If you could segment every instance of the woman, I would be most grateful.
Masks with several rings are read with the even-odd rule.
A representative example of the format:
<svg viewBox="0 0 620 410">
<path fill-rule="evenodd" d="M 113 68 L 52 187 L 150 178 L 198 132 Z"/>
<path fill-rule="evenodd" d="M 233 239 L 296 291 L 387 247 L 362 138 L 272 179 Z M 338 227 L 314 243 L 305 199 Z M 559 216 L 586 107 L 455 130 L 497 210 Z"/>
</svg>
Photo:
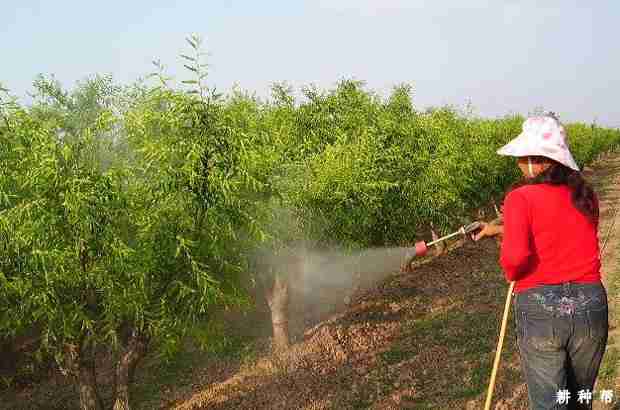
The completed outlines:
<svg viewBox="0 0 620 410">
<path fill-rule="evenodd" d="M 565 130 L 556 117 L 551 114 L 527 119 L 520 135 L 498 150 L 498 154 L 518 157 L 517 163 L 525 178 L 513 187 L 505 197 L 503 211 L 504 226 L 485 224 L 473 240 L 478 240 L 486 236 L 503 235 L 500 256 L 500 263 L 508 280 L 515 281 L 513 296 L 517 339 L 523 372 L 528 386 L 529 408 L 533 410 L 554 409 L 591 409 L 592 401 L 600 397 L 594 394 L 593 388 L 607 341 L 608 331 L 608 314 L 606 293 L 600 279 L 600 265 L 598 239 L 598 201 L 592 189 L 583 179 L 567 145 Z"/>
</svg>

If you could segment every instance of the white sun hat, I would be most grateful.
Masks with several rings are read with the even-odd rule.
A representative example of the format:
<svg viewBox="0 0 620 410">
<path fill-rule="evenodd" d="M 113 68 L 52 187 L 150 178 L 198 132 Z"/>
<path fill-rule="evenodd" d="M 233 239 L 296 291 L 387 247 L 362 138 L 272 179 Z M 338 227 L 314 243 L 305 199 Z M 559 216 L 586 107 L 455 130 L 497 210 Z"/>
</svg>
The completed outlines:
<svg viewBox="0 0 620 410">
<path fill-rule="evenodd" d="M 529 117 L 523 124 L 522 131 L 519 135 L 497 151 L 498 154 L 502 155 L 518 157 L 533 156 L 541 156 L 549 158 L 558 162 L 574 170 L 580 171 L 569 149 L 566 139 L 566 131 L 562 124 L 555 118 L 551 115 Z"/>
</svg>

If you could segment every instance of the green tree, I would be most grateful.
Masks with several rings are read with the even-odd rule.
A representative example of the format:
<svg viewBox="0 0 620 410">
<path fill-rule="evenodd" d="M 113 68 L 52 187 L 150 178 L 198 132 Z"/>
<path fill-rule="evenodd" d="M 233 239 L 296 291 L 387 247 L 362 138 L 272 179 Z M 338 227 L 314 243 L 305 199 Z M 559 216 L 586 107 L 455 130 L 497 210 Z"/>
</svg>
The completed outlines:
<svg viewBox="0 0 620 410">
<path fill-rule="evenodd" d="M 216 105 L 208 108 L 193 96 L 161 90 L 139 93 L 141 98 L 126 106 L 121 119 L 110 102 L 109 79 L 98 78 L 81 84 L 73 93 L 62 92 L 58 84 L 41 78 L 35 85 L 40 97 L 31 109 L 16 109 L 5 118 L 10 127 L 1 129 L 2 175 L 0 179 L 0 245 L 3 249 L 0 267 L 1 308 L 0 331 L 8 336 L 36 323 L 42 328 L 41 348 L 54 354 L 62 371 L 74 377 L 79 386 L 81 409 L 102 409 L 96 381 L 95 353 L 107 352 L 116 365 L 114 410 L 129 409 L 129 386 L 134 370 L 149 348 L 169 349 L 216 306 L 242 305 L 244 298 L 236 279 L 244 272 L 242 241 L 237 239 L 239 223 L 245 219 L 241 202 L 234 197 L 237 190 L 252 189 L 229 178 L 238 173 L 234 154 L 225 146 L 226 130 L 218 126 Z M 211 125 L 213 133 L 192 125 L 192 120 Z M 203 163 L 208 165 L 209 175 L 197 174 Z"/>
</svg>

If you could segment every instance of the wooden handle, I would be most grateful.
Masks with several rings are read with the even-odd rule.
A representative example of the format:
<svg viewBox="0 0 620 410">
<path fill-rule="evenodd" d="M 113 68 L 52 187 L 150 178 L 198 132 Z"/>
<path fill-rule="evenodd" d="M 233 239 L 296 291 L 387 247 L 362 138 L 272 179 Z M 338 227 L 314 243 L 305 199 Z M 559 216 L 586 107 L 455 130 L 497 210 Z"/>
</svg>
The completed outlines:
<svg viewBox="0 0 620 410">
<path fill-rule="evenodd" d="M 498 343 L 495 357 L 486 399 L 484 410 L 490 410 L 492 397 L 494 389 L 496 377 L 499 365 L 507 323 L 508 315 L 509 315 L 511 298 L 515 282 L 513 280 L 510 284 L 507 295 L 505 305 L 500 331 L 499 339 Z"/>
</svg>

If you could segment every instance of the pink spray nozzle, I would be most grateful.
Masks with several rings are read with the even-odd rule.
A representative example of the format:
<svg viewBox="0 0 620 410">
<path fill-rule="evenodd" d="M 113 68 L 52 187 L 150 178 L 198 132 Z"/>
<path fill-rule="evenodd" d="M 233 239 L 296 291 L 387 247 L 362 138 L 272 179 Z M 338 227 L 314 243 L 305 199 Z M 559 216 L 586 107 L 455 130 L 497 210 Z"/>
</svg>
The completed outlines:
<svg viewBox="0 0 620 410">
<path fill-rule="evenodd" d="M 415 256 L 423 256 L 428 252 L 428 248 L 425 242 L 423 241 L 418 241 L 420 242 L 416 242 L 414 247 L 415 251 Z"/>
</svg>

